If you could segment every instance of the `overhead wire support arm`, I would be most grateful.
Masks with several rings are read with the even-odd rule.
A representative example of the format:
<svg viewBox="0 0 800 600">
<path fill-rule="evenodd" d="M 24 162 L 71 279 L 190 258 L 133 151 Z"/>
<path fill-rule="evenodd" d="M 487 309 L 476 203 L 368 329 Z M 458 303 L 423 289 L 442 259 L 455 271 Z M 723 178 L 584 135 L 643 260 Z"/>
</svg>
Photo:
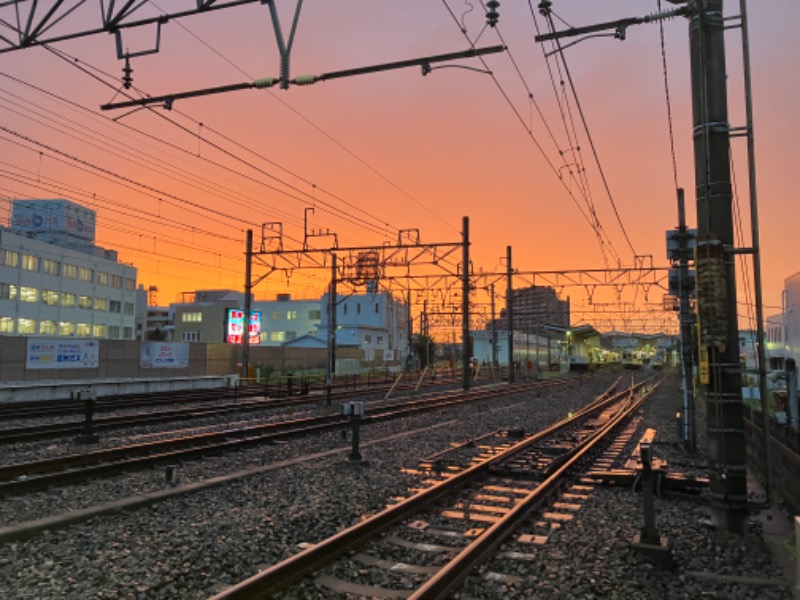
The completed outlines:
<svg viewBox="0 0 800 600">
<path fill-rule="evenodd" d="M 534 38 L 536 42 L 545 42 L 564 38 L 586 35 L 586 39 L 597 36 L 591 34 L 614 29 L 613 37 L 624 41 L 626 35 L 626 31 L 629 26 L 655 22 L 685 15 L 689 12 L 688 6 L 671 10 L 655 13 L 642 17 L 632 17 L 580 27 L 572 27 L 568 29 L 538 35 Z M 550 11 L 548 7 L 542 10 Z M 575 44 L 583 40 L 576 40 Z"/>
<path fill-rule="evenodd" d="M 288 82 L 295 85 L 308 85 L 321 81 L 396 69 L 418 66 L 423 68 L 423 75 L 430 71 L 430 64 L 473 57 L 506 51 L 506 47 L 502 45 L 483 48 L 478 48 L 457 52 L 349 69 L 316 75 L 309 75 L 297 77 Z M 271 87 L 280 82 L 283 88 L 283 82 L 281 78 L 266 77 L 253 81 L 203 89 L 128 100 L 120 102 L 101 105 L 101 110 L 109 110 L 157 104 L 164 104 L 166 108 L 171 108 L 175 100 L 254 88 L 259 89 Z"/>
</svg>

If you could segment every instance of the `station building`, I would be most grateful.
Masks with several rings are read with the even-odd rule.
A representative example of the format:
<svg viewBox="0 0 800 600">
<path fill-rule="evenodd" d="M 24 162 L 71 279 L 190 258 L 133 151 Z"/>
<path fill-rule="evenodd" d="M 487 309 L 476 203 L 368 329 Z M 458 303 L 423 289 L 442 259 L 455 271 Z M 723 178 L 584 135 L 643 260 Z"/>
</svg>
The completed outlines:
<svg viewBox="0 0 800 600">
<path fill-rule="evenodd" d="M 0 227 L 0 335 L 32 336 L 36 335 L 131 340 L 136 338 L 136 287 L 137 271 L 135 267 L 119 262 L 117 252 L 95 245 L 95 212 L 65 199 L 47 200 L 13 200 L 10 227 Z"/>
</svg>

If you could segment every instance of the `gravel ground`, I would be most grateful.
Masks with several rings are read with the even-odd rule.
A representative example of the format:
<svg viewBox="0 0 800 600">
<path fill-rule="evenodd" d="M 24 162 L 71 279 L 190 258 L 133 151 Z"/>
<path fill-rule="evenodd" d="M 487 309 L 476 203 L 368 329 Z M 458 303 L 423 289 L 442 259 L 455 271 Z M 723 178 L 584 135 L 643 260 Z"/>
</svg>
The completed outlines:
<svg viewBox="0 0 800 600">
<path fill-rule="evenodd" d="M 299 464 L 193 494 L 174 498 L 141 510 L 103 517 L 0 547 L 0 598 L 203 598 L 297 551 L 300 543 L 317 541 L 383 508 L 390 497 L 404 495 L 417 481 L 400 469 L 415 466 L 420 458 L 492 429 L 514 426 L 534 430 L 577 408 L 580 388 L 575 387 L 541 397 L 518 395 L 484 405 L 467 406 L 363 428 L 361 451 L 368 463 L 358 465 L 346 461 L 345 443 L 337 433 L 180 466 L 182 481 L 193 481 L 330 448 L 343 448 L 336 457 Z M 721 535 L 701 525 L 707 514 L 700 500 L 659 500 L 659 526 L 672 540 L 679 569 L 669 575 L 649 566 L 628 549 L 628 543 L 640 526 L 640 498 L 625 490 L 597 489 L 574 520 L 538 551 L 541 557 L 526 576 L 523 588 L 502 590 L 471 577 L 463 598 L 700 598 L 789 598 L 787 588 L 763 588 L 695 578 L 692 570 L 776 578 L 778 572 L 756 530 L 743 538 Z M 15 522 L 164 487 L 163 469 L 15 499 L 4 499 L 0 509 L 2 523 Z M 646 421 L 661 419 L 662 424 L 650 424 L 665 432 L 674 431 L 674 389 L 659 392 L 661 411 L 648 408 Z M 599 375 L 584 384 L 583 389 L 597 393 L 608 387 L 609 375 Z M 405 431 L 408 435 L 366 445 Z"/>
</svg>

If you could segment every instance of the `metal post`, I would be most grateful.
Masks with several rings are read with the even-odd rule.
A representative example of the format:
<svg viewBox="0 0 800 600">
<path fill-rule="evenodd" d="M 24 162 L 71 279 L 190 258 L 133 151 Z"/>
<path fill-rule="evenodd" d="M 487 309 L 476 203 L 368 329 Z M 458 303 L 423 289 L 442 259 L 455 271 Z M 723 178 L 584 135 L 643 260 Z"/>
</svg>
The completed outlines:
<svg viewBox="0 0 800 600">
<path fill-rule="evenodd" d="M 498 368 L 497 345 L 498 341 L 497 336 L 497 331 L 495 318 L 495 290 L 494 283 L 490 284 L 491 308 L 491 342 L 492 348 L 491 353 L 492 367 L 493 371 Z"/>
<path fill-rule="evenodd" d="M 244 303 L 244 318 L 242 348 L 242 376 L 246 385 L 248 376 L 250 352 L 249 339 L 249 334 L 252 286 L 251 279 L 253 247 L 253 234 L 252 229 L 248 229 L 246 235 L 246 262 L 245 283 L 244 290 L 245 294 Z"/>
<path fill-rule="evenodd" d="M 328 361 L 326 377 L 326 396 L 327 404 L 330 405 L 332 400 L 331 397 L 333 382 L 335 374 L 336 348 L 336 321 L 337 299 L 337 257 L 335 253 L 332 253 L 331 276 L 331 280 L 329 288 L 328 309 Z"/>
<path fill-rule="evenodd" d="M 765 464 L 764 469 L 765 485 L 768 502 L 772 488 L 772 452 L 769 440 L 770 422 L 766 359 L 760 252 L 760 238 L 758 220 L 755 154 L 749 44 L 749 35 L 746 0 L 740 0 L 740 13 L 742 29 L 742 41 L 745 101 L 747 127 L 747 146 L 749 181 L 751 234 L 753 249 L 753 273 L 755 292 L 757 350 L 759 381 L 759 391 L 765 437 Z"/>
<path fill-rule="evenodd" d="M 677 191 L 678 197 L 679 234 L 678 238 L 679 246 L 679 311 L 682 361 L 683 393 L 682 423 L 683 427 L 681 438 L 687 450 L 694 452 L 696 448 L 696 426 L 694 388 L 694 361 L 692 339 L 692 331 L 696 321 L 696 317 L 690 306 L 689 289 L 688 264 L 690 250 L 688 246 L 688 239 L 689 235 L 687 231 L 685 213 L 684 190 L 680 187 Z"/>
<path fill-rule="evenodd" d="M 722 531 L 744 534 L 747 528 L 746 444 L 744 432 L 738 340 L 737 297 L 734 256 L 731 180 L 729 158 L 729 131 L 727 104 L 723 8 L 723 0 L 691 0 L 689 30 L 693 101 L 694 144 L 698 234 L 697 260 L 698 304 L 701 349 L 708 357 L 707 416 L 707 437 L 711 520 Z"/>
<path fill-rule="evenodd" d="M 513 299 L 513 279 L 512 256 L 512 250 L 511 246 L 507 246 L 506 258 L 507 274 L 506 308 L 508 317 L 508 329 L 507 327 L 508 343 L 509 383 L 514 383 L 515 379 L 514 364 L 514 353 L 513 340 L 514 322 Z"/>
<path fill-rule="evenodd" d="M 465 392 L 469 391 L 470 385 L 470 364 L 471 359 L 470 348 L 470 322 L 469 301 L 470 291 L 469 268 L 470 263 L 469 254 L 469 218 L 464 216 L 462 220 L 462 385 Z"/>
</svg>

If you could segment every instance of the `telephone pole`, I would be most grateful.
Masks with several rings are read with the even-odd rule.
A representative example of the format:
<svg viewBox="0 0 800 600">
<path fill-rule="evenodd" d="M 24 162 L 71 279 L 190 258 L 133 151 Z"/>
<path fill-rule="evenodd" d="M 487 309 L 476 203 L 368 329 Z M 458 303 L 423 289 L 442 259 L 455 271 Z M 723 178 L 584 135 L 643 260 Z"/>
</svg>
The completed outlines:
<svg viewBox="0 0 800 600">
<path fill-rule="evenodd" d="M 689 28 L 698 237 L 696 261 L 697 298 L 699 329 L 699 379 L 706 387 L 707 409 L 707 451 L 709 463 L 710 508 L 712 521 L 719 530 L 743 534 L 747 527 L 746 447 L 744 429 L 739 352 L 734 238 L 729 147 L 731 129 L 728 121 L 723 6 L 723 0 L 687 0 L 685 6 L 646 17 L 625 19 L 556 32 L 550 10 L 551 0 L 542 0 L 538 7 L 548 22 L 551 32 L 534 38 L 539 42 L 556 40 L 556 52 L 564 51 L 558 40 L 564 37 L 590 34 L 613 28 L 618 39 L 624 39 L 626 27 L 682 15 L 689 19 Z"/>
<path fill-rule="evenodd" d="M 747 528 L 746 442 L 744 432 L 739 349 L 731 175 L 730 170 L 730 126 L 728 120 L 723 8 L 723 0 L 690 0 L 689 30 L 694 134 L 695 173 L 698 233 L 696 267 L 701 371 L 707 373 L 706 389 L 707 403 L 707 443 L 711 516 L 713 524 L 720 530 L 743 534 Z M 706 359 L 707 369 L 702 368 Z"/>
</svg>

